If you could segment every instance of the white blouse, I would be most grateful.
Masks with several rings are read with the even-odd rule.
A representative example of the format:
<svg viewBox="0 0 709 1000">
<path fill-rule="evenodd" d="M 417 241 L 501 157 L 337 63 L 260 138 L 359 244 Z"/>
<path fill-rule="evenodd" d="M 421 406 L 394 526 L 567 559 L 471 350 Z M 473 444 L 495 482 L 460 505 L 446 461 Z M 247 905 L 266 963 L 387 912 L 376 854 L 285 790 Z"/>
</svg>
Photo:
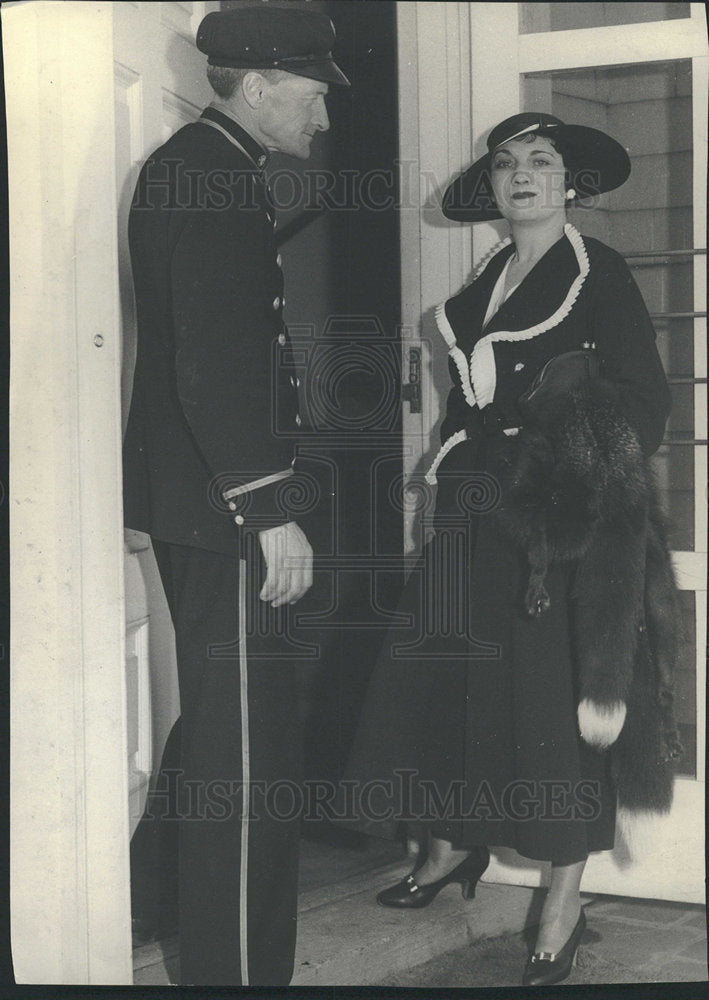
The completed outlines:
<svg viewBox="0 0 709 1000">
<path fill-rule="evenodd" d="M 518 282 L 505 293 L 505 284 L 507 273 L 512 259 L 512 255 L 505 264 L 501 273 L 498 278 L 492 291 L 483 323 L 483 330 L 495 314 L 506 300 L 519 285 Z"/>
</svg>

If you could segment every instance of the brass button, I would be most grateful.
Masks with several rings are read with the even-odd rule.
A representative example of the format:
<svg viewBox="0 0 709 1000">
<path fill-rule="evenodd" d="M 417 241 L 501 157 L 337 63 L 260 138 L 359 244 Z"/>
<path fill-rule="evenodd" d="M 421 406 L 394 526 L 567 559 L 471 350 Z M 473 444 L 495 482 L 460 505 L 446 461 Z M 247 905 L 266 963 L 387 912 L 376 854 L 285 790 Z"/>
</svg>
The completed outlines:
<svg viewBox="0 0 709 1000">
<path fill-rule="evenodd" d="M 302 422 L 301 418 L 299 414 L 296 414 L 295 418 L 295 422 L 298 427 L 300 427 L 302 423 Z"/>
<path fill-rule="evenodd" d="M 235 523 L 241 527 L 244 523 L 244 518 L 241 514 L 237 514 L 234 519 Z"/>
<path fill-rule="evenodd" d="M 278 267 L 282 267 L 282 256 L 279 252 L 276 258 L 276 263 Z"/>
<path fill-rule="evenodd" d="M 286 337 L 284 333 L 280 333 L 278 337 L 278 341 L 279 345 L 284 346 L 286 343 Z"/>
<path fill-rule="evenodd" d="M 281 305 L 281 300 L 279 296 L 276 296 L 273 301 L 273 307 L 274 311 L 279 309 Z"/>
</svg>

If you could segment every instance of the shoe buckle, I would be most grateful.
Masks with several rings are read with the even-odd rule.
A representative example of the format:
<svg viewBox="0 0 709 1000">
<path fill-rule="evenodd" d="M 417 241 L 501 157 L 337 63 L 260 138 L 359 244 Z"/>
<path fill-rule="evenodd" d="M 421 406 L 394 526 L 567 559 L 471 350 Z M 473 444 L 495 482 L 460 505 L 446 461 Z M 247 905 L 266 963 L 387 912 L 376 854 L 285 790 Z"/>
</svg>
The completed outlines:
<svg viewBox="0 0 709 1000">
<path fill-rule="evenodd" d="M 538 952 L 533 954 L 531 959 L 532 963 L 535 963 L 543 961 L 554 962 L 556 959 L 556 953 L 544 952 Z"/>
</svg>

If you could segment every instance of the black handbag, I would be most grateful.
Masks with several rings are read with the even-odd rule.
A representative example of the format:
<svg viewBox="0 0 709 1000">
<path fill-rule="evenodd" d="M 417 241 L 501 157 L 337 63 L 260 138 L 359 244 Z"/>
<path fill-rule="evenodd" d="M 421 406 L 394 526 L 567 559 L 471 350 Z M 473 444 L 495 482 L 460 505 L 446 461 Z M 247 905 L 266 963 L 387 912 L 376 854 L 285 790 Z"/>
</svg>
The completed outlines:
<svg viewBox="0 0 709 1000">
<path fill-rule="evenodd" d="M 530 415 L 539 407 L 550 400 L 562 398 L 588 380 L 600 376 L 600 362 L 595 350 L 590 348 L 562 353 L 552 358 L 542 367 L 526 390 L 521 394 L 518 400 L 519 409 L 522 415 Z"/>
</svg>

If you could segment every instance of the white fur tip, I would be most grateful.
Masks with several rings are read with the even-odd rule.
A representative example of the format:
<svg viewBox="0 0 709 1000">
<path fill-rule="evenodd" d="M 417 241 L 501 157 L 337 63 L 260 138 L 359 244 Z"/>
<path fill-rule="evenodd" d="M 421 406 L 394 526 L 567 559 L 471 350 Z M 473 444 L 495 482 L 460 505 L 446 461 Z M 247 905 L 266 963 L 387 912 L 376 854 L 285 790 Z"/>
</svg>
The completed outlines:
<svg viewBox="0 0 709 1000">
<path fill-rule="evenodd" d="M 587 744 L 600 750 L 604 750 L 611 746 L 617 739 L 624 725 L 626 714 L 626 706 L 624 702 L 618 701 L 610 705 L 600 704 L 585 697 L 579 704 L 577 714 L 580 732 L 583 739 Z"/>
<path fill-rule="evenodd" d="M 628 856 L 633 861 L 650 858 L 658 846 L 659 838 L 659 821 L 661 817 L 659 813 L 646 810 L 632 811 L 619 805 L 616 815 L 616 827 Z"/>
</svg>

